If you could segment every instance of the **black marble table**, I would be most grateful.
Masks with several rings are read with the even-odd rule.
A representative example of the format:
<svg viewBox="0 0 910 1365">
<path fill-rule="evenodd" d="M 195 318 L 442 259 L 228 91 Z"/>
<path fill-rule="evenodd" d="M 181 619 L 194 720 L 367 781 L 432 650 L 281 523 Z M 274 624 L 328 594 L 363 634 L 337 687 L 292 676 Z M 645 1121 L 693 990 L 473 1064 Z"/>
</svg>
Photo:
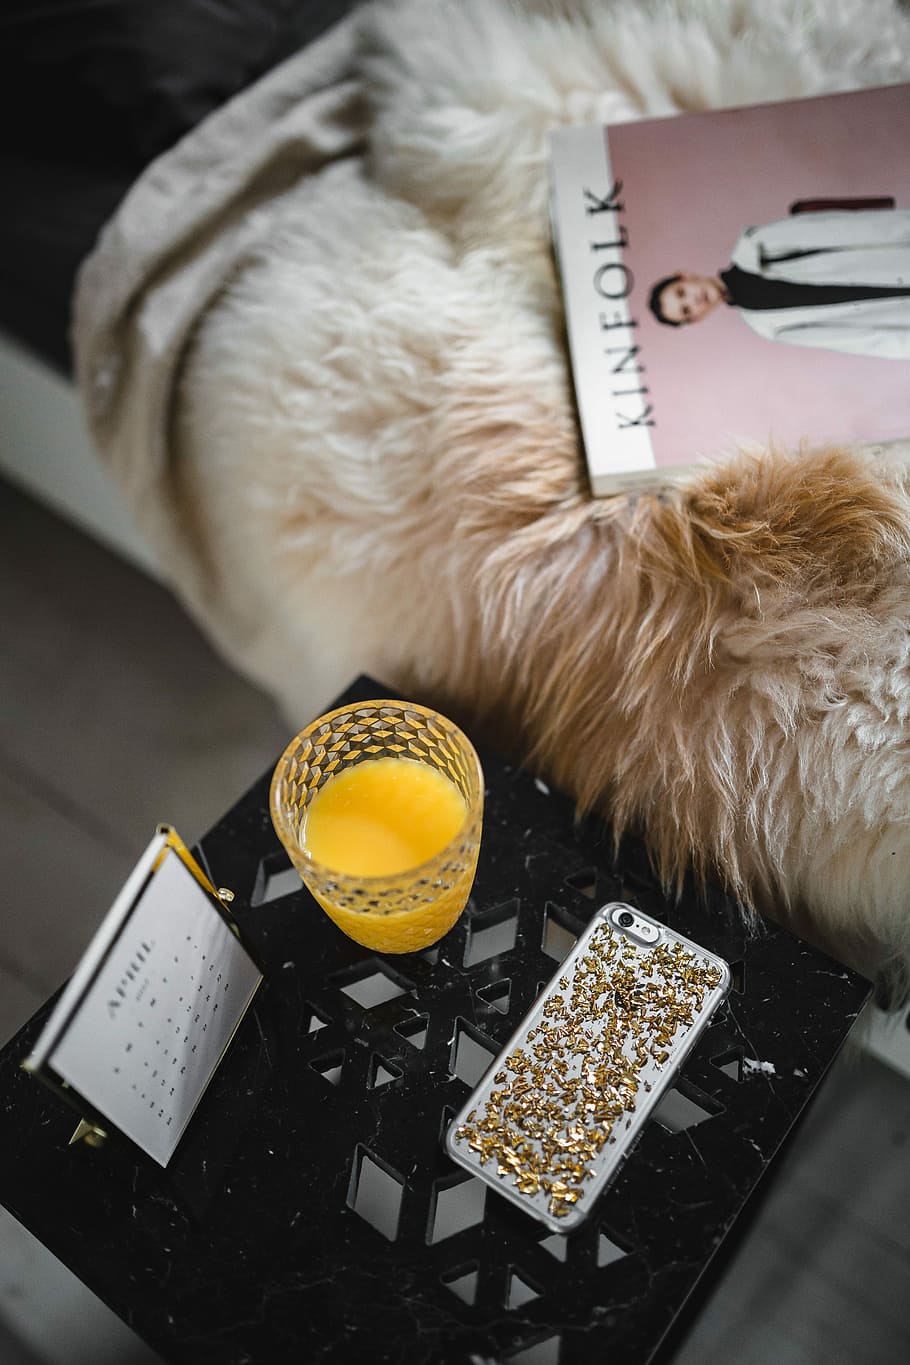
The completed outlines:
<svg viewBox="0 0 910 1365">
<path fill-rule="evenodd" d="M 0 1201 L 167 1361 L 195 1365 L 308 1365 L 312 1362 L 393 1362 L 397 1365 L 575 1365 L 600 1359 L 623 1365 L 654 1360 L 697 1286 L 722 1259 L 725 1239 L 842 1045 L 869 992 L 869 983 L 774 926 L 750 936 L 731 901 L 719 894 L 666 901 L 639 846 L 628 842 L 614 859 L 610 835 L 598 822 L 574 823 L 571 805 L 533 777 L 483 753 L 488 790 L 481 859 L 469 909 L 435 951 L 385 958 L 354 945 L 331 924 L 288 870 L 267 812 L 268 773 L 203 838 L 199 849 L 216 883 L 235 889 L 237 916 L 267 969 L 267 979 L 168 1169 L 162 1170 L 121 1138 L 98 1150 L 68 1145 L 73 1114 L 18 1066 L 48 1014 L 45 1006 L 0 1054 Z M 629 900 L 732 962 L 735 987 L 660 1112 L 585 1226 L 570 1237 L 555 1235 L 451 1164 L 440 1147 L 443 1128 L 596 908 L 609 899 Z M 382 686 L 361 678 L 343 700 L 383 695 Z"/>
</svg>

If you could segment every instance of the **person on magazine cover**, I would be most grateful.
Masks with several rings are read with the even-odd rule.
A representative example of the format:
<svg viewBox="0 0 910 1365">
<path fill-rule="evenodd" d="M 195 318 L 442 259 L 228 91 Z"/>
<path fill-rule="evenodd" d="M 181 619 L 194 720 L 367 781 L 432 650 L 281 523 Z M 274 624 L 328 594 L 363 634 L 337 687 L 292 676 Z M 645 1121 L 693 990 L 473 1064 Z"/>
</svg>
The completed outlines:
<svg viewBox="0 0 910 1365">
<path fill-rule="evenodd" d="M 666 325 L 679 326 L 698 322 L 723 305 L 734 307 L 757 334 L 773 341 L 893 359 L 910 359 L 910 210 L 894 208 L 892 199 L 859 201 L 802 201 L 791 207 L 791 216 L 764 226 L 746 228 L 733 249 L 730 267 L 712 276 L 681 272 L 656 282 L 648 303 L 655 316 Z"/>
</svg>

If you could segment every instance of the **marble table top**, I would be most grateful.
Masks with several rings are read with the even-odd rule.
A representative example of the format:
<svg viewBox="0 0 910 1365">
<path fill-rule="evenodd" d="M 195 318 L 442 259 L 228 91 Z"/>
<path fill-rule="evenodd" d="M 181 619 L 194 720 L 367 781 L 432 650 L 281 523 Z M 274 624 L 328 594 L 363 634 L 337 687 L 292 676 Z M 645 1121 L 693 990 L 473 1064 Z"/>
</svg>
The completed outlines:
<svg viewBox="0 0 910 1365">
<path fill-rule="evenodd" d="M 725 1239 L 839 1050 L 869 993 L 869 983 L 772 924 L 750 934 L 733 902 L 718 892 L 666 900 L 639 845 L 627 841 L 614 858 L 610 834 L 598 821 L 575 822 L 571 804 L 530 775 L 482 751 L 488 786 L 482 852 L 471 904 L 453 931 L 430 953 L 385 958 L 358 947 L 334 927 L 291 874 L 267 813 L 268 772 L 202 840 L 198 850 L 217 885 L 234 888 L 236 915 L 268 975 L 170 1165 L 163 1170 L 116 1135 L 100 1150 L 67 1145 L 75 1120 L 59 1099 L 19 1069 L 50 1008 L 45 1006 L 0 1054 L 0 1201 L 168 1362 L 206 1365 L 280 1365 L 284 1362 L 393 1362 L 397 1365 L 575 1365 L 597 1359 L 628 1365 L 656 1360 L 695 1289 L 722 1260 Z M 440 1141 L 448 1120 L 532 1003 L 593 911 L 607 900 L 627 900 L 725 958 L 733 965 L 734 989 L 679 1077 L 672 1100 L 654 1119 L 586 1224 L 568 1238 L 547 1230 L 448 1161 Z M 384 695 L 381 685 L 360 678 L 341 700 Z"/>
</svg>

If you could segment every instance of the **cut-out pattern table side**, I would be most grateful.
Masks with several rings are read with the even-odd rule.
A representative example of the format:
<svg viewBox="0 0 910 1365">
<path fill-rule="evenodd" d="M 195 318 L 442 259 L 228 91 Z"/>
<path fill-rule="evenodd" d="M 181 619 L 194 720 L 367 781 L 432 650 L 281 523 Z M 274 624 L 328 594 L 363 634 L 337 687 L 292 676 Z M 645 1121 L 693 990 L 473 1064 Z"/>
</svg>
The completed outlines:
<svg viewBox="0 0 910 1365">
<path fill-rule="evenodd" d="M 237 915 L 267 969 L 267 981 L 167 1171 L 158 1169 L 123 1141 L 99 1151 L 66 1147 L 73 1118 L 17 1067 L 46 1012 L 40 1012 L 0 1058 L 0 1199 L 168 1361 L 207 1365 L 280 1365 L 286 1361 L 436 1365 L 499 1360 L 517 1365 L 578 1365 L 606 1352 L 614 1364 L 649 1361 L 845 1039 L 870 989 L 865 981 L 775 927 L 749 936 L 732 904 L 719 894 L 667 903 L 639 846 L 627 843 L 614 861 L 610 836 L 597 822 L 575 824 L 570 804 L 533 778 L 484 753 L 489 792 L 480 864 L 469 910 L 437 948 L 420 955 L 380 958 L 343 937 L 291 876 L 267 814 L 268 773 L 207 835 L 199 848 L 216 882 L 237 892 Z M 588 1224 L 568 1238 L 552 1234 L 447 1161 L 440 1136 L 453 1112 L 554 971 L 595 908 L 611 899 L 626 899 L 724 957 L 734 965 L 734 990 Z M 380 695 L 377 684 L 361 679 L 341 700 Z"/>
</svg>

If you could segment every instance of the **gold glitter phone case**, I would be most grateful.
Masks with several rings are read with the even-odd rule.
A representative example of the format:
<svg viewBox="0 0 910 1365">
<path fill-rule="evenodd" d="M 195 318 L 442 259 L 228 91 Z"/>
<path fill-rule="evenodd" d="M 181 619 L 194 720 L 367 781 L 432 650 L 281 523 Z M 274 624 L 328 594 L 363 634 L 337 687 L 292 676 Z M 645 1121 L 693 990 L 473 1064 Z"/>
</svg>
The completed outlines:
<svg viewBox="0 0 910 1365">
<path fill-rule="evenodd" d="M 723 960 L 625 903 L 611 903 L 602 907 L 446 1132 L 446 1149 L 451 1158 L 557 1232 L 568 1232 L 585 1219 L 627 1155 L 730 987 L 730 969 Z"/>
</svg>

